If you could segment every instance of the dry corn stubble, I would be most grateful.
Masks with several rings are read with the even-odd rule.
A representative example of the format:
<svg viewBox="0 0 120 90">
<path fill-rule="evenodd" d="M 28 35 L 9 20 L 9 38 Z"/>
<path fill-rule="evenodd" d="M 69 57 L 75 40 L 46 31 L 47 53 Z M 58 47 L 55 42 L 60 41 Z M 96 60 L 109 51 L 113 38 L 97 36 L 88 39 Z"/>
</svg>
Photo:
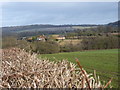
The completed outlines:
<svg viewBox="0 0 120 90">
<path fill-rule="evenodd" d="M 7 88 L 45 88 L 85 88 L 89 89 L 94 88 L 98 88 L 100 89 L 105 87 L 106 88 L 110 83 L 110 82 L 105 85 L 102 85 L 100 81 L 96 76 L 96 74 L 92 75 L 87 73 L 81 66 L 79 70 L 76 66 L 76 65 L 65 60 L 56 62 L 52 62 L 48 60 L 40 59 L 36 58 L 36 54 L 31 55 L 30 53 L 25 52 L 25 51 L 18 48 L 12 48 L 10 49 L 4 49 L 2 55 L 2 67 L 1 76 L 2 76 L 1 80 L 0 87 Z M 79 61 L 76 62 L 79 63 Z"/>
</svg>

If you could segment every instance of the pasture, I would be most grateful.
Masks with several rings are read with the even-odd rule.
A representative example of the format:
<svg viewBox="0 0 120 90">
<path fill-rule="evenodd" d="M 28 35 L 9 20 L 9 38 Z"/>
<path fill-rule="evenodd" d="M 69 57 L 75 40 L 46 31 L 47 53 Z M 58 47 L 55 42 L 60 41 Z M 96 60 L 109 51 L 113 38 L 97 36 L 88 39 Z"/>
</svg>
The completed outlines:
<svg viewBox="0 0 120 90">
<path fill-rule="evenodd" d="M 66 40 L 59 41 L 59 45 L 63 46 L 66 45 L 72 45 L 70 44 L 74 45 L 81 44 L 79 43 L 83 40 L 81 39 L 72 39 L 74 40 L 70 39 L 66 39 Z"/>
<path fill-rule="evenodd" d="M 101 80 L 104 81 L 104 80 L 107 81 L 111 79 L 109 78 L 113 78 L 112 83 L 113 87 L 117 87 L 118 85 L 118 49 L 109 49 L 107 50 L 91 50 L 87 51 L 75 52 L 59 53 L 53 54 L 43 54 L 38 56 L 38 57 L 45 58 L 46 58 L 52 61 L 53 60 L 67 60 L 71 62 L 76 63 L 75 60 L 75 58 L 78 58 L 81 64 L 86 71 L 93 73 L 94 70 L 96 70 L 98 76 L 99 75 Z"/>
</svg>

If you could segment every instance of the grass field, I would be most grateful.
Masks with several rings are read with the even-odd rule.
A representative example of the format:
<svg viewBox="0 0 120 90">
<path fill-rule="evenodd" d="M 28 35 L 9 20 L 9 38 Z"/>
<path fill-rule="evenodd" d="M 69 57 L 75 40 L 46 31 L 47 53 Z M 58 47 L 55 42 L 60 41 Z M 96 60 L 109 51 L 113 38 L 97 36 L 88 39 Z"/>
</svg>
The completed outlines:
<svg viewBox="0 0 120 90">
<path fill-rule="evenodd" d="M 81 64 L 85 70 L 89 72 L 93 72 L 93 70 L 96 70 L 97 74 L 98 75 L 99 75 L 101 80 L 106 80 L 106 81 L 110 80 L 111 77 L 113 77 L 113 79 L 112 83 L 113 87 L 117 87 L 118 85 L 117 81 L 118 83 L 118 50 L 116 49 L 111 49 L 109 50 L 95 50 L 87 51 L 75 52 L 63 53 L 51 54 L 47 54 L 39 55 L 39 57 L 51 59 L 49 60 L 62 60 L 64 59 L 70 61 L 74 63 L 76 63 L 75 60 L 75 58 L 78 58 Z"/>
<path fill-rule="evenodd" d="M 59 45 L 63 46 L 61 45 L 65 46 L 63 45 L 71 45 L 69 44 L 75 45 L 79 44 L 82 40 L 83 39 L 72 39 L 74 40 L 70 39 L 66 39 L 66 40 L 61 41 L 60 40 Z"/>
</svg>

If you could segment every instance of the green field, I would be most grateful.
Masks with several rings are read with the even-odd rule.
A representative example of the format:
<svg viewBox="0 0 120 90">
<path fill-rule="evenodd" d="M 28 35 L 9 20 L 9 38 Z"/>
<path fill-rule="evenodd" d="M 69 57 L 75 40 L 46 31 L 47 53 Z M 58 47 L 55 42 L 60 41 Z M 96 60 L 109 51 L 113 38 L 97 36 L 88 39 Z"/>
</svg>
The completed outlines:
<svg viewBox="0 0 120 90">
<path fill-rule="evenodd" d="M 75 60 L 75 58 L 78 58 L 81 64 L 85 70 L 89 72 L 93 72 L 93 70 L 96 70 L 97 74 L 98 75 L 99 75 L 101 80 L 103 80 L 108 81 L 112 76 L 113 78 L 113 79 L 112 83 L 113 87 L 117 87 L 118 85 L 118 76 L 117 78 L 118 74 L 118 49 L 110 49 L 108 50 L 93 50 L 89 51 L 73 52 L 65 53 L 49 54 L 45 54 L 39 55 L 39 57 L 46 58 L 48 58 L 50 60 L 67 60 L 71 62 L 76 63 Z"/>
</svg>

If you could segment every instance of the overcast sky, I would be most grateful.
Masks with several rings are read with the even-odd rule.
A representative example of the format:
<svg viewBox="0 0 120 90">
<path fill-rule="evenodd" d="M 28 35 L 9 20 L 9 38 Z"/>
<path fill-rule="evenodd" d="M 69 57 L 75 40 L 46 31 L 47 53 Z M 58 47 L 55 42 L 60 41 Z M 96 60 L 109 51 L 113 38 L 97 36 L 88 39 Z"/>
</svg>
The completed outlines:
<svg viewBox="0 0 120 90">
<path fill-rule="evenodd" d="M 69 2 L 65 2 L 45 2 L 46 3 L 38 2 L 15 2 L 17 3 L 13 2 L 8 3 L 9 2 L 2 4 L 2 22 L 3 26 L 14 26 L 23 25 L 40 24 L 105 24 L 111 22 L 117 21 L 118 19 L 118 3 L 116 2 L 75 2 L 77 3 Z"/>
</svg>

